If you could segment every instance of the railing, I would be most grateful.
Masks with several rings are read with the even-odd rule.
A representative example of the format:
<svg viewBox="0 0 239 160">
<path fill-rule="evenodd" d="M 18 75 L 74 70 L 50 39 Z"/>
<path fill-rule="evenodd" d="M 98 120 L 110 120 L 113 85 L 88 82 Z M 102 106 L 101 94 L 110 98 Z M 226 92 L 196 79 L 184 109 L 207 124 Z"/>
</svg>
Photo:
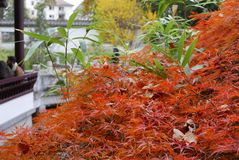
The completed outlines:
<svg viewBox="0 0 239 160">
<path fill-rule="evenodd" d="M 47 24 L 52 27 L 59 27 L 57 26 L 65 27 L 67 23 L 67 21 L 65 20 L 47 20 Z M 82 19 L 74 21 L 73 26 L 89 26 L 91 24 L 91 20 L 87 18 L 82 18 Z M 3 26 L 6 27 L 10 27 L 14 26 L 14 20 L 2 19 L 0 19 L 0 26 L 3 27 Z M 27 27 L 35 27 L 36 25 L 36 21 L 34 20 L 25 20 L 24 22 L 24 26 Z"/>
<path fill-rule="evenodd" d="M 31 92 L 33 91 L 33 87 L 36 81 L 37 77 L 37 73 L 28 73 L 23 76 L 19 77 L 8 78 L 6 79 L 0 80 L 0 104 L 4 103 L 5 102 L 9 101 L 13 99 L 21 96 Z"/>
</svg>

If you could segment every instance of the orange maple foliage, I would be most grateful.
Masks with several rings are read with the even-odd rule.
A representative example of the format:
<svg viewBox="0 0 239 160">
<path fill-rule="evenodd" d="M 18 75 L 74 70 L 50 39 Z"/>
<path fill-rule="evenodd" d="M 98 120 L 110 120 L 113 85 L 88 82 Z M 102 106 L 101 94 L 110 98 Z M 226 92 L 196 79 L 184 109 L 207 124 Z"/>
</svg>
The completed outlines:
<svg viewBox="0 0 239 160">
<path fill-rule="evenodd" d="M 238 8 L 239 4 L 238 0 L 225 0 L 227 1 L 223 2 L 221 6 L 219 11 L 212 12 L 210 13 L 200 14 L 192 16 L 194 18 L 200 20 L 200 23 L 193 28 L 202 32 L 199 35 L 199 42 L 198 46 L 201 47 L 218 51 L 222 52 L 229 47 L 233 46 L 235 41 L 238 40 L 239 32 L 239 12 Z"/>
<path fill-rule="evenodd" d="M 170 65 L 170 61 L 154 53 L 147 54 L 147 48 L 143 51 L 132 56 L 136 60 L 145 56 L 150 59 L 157 57 L 167 68 L 169 76 L 166 80 L 138 68 L 134 70 L 117 66 L 106 66 L 99 68 L 91 68 L 75 77 L 76 83 L 70 94 L 72 101 L 62 106 L 38 116 L 35 120 L 35 126 L 30 129 L 20 129 L 15 136 L 7 141 L 5 146 L 0 147 L 0 160 L 31 159 L 41 160 L 64 159 L 85 160 L 112 159 L 139 160 L 160 160 L 164 159 L 187 160 L 208 159 L 229 160 L 237 159 L 239 151 L 238 113 L 239 105 L 239 60 L 239 38 L 237 25 L 239 24 L 238 13 L 239 0 L 228 0 L 223 3 L 220 11 L 203 15 L 195 16 L 200 19 L 199 23 L 195 28 L 200 30 L 198 46 L 206 49 L 205 53 L 197 54 L 192 64 L 205 64 L 204 68 L 195 72 L 188 78 L 181 72 L 181 68 Z M 190 118 L 199 126 L 196 131 L 197 144 L 173 139 L 173 128 L 181 129 L 183 125 Z M 234 21 L 226 25 L 227 17 Z M 228 34 L 221 33 L 230 31 Z M 225 16 L 216 17 L 221 14 Z M 223 26 L 223 30 L 219 29 Z"/>
</svg>

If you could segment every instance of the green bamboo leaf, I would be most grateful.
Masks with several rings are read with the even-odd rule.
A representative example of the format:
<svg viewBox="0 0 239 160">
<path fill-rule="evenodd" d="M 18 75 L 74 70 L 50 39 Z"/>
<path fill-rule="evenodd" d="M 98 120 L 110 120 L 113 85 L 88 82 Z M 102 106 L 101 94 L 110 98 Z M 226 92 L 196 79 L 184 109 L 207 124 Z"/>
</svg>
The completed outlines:
<svg viewBox="0 0 239 160">
<path fill-rule="evenodd" d="M 194 39 L 194 41 L 190 44 L 189 48 L 188 48 L 183 60 L 182 65 L 184 67 L 188 64 L 189 64 L 191 56 L 196 46 L 197 40 L 198 39 Z"/>
<path fill-rule="evenodd" d="M 67 22 L 67 29 L 71 29 L 72 26 L 74 22 L 80 11 L 79 10 L 77 11 L 72 14 Z"/>
<path fill-rule="evenodd" d="M 68 36 L 67 31 L 64 29 L 66 28 L 60 27 L 56 29 L 58 30 L 58 32 L 62 37 L 67 38 Z"/>
<path fill-rule="evenodd" d="M 164 34 L 168 34 L 171 29 L 172 29 L 175 24 L 175 21 L 174 20 L 170 20 L 170 21 L 167 25 L 165 29 Z"/>
<path fill-rule="evenodd" d="M 164 33 L 165 29 L 164 31 L 164 27 L 163 24 L 159 21 L 155 24 L 157 25 L 157 29 L 162 33 Z M 152 31 L 152 34 L 155 34 L 155 29 L 152 29 L 151 33 Z"/>
<path fill-rule="evenodd" d="M 161 17 L 163 16 L 163 12 L 164 14 L 167 9 L 168 9 L 169 5 L 170 4 L 164 4 L 160 6 L 158 12 L 158 16 Z"/>
<path fill-rule="evenodd" d="M 177 60 L 177 48 L 171 48 L 173 49 L 169 49 L 168 52 L 167 56 L 168 56 L 174 60 Z"/>
<path fill-rule="evenodd" d="M 91 38 L 87 37 L 76 37 L 74 38 L 73 39 L 73 40 L 77 39 L 88 40 L 92 42 L 100 44 L 98 43 L 101 43 Z"/>
<path fill-rule="evenodd" d="M 179 63 L 181 60 L 181 58 L 183 54 L 184 45 L 186 38 L 186 33 L 184 32 L 178 43 L 177 49 L 178 57 L 177 55 L 178 59 Z"/>
<path fill-rule="evenodd" d="M 159 63 L 158 59 L 154 59 L 154 62 L 158 71 L 156 73 L 160 76 L 165 79 L 167 78 L 167 75 L 165 71 L 164 66 L 162 66 L 160 62 Z"/>
<path fill-rule="evenodd" d="M 168 52 L 169 51 L 164 48 L 154 44 L 151 44 L 154 50 L 155 51 L 166 55 Z"/>
<path fill-rule="evenodd" d="M 158 12 L 158 16 L 161 17 L 164 12 L 165 12 L 168 7 L 168 4 L 166 0 L 161 0 L 159 3 Z"/>
<path fill-rule="evenodd" d="M 52 37 L 51 39 L 50 37 L 49 43 L 51 44 L 56 43 L 54 44 L 58 44 L 64 47 L 65 46 L 64 42 L 61 41 L 61 37 L 57 37 L 56 39 L 56 37 Z"/>
<path fill-rule="evenodd" d="M 43 41 L 38 41 L 34 43 L 28 51 L 24 59 L 24 61 L 28 61 L 33 55 L 35 52 L 36 54 L 36 51 L 41 44 L 43 44 Z"/>
<path fill-rule="evenodd" d="M 49 41 L 51 37 L 43 35 L 38 34 L 33 32 L 29 32 L 17 29 L 16 30 L 25 34 L 31 37 L 41 41 Z"/>
<path fill-rule="evenodd" d="M 47 43 L 48 45 L 49 46 L 54 43 L 58 44 L 62 46 L 64 46 L 64 43 L 59 39 L 61 38 L 52 37 L 39 34 L 33 32 L 29 32 L 17 29 L 16 30 L 21 32 L 27 35 L 40 41 L 44 41 L 49 43 Z"/>
<path fill-rule="evenodd" d="M 141 66 L 142 67 L 146 70 L 151 71 L 149 72 L 154 72 L 153 69 L 141 63 L 137 62 L 133 60 L 130 60 L 131 64 L 135 65 L 136 66 Z"/>
<path fill-rule="evenodd" d="M 81 50 L 76 48 L 73 48 L 71 49 L 72 51 L 75 55 L 79 62 L 84 66 L 86 65 L 85 59 L 85 55 L 84 54 Z"/>
<path fill-rule="evenodd" d="M 139 66 L 144 67 L 142 68 L 149 72 L 153 73 L 165 79 L 166 77 L 167 79 L 167 75 L 164 70 L 160 70 L 156 69 L 155 68 L 150 62 L 146 61 L 146 62 L 148 65 L 148 66 L 141 63 L 137 62 L 133 60 L 130 60 L 130 63 L 136 66 Z M 160 67 L 160 68 L 164 68 L 162 67 L 164 66 Z"/>
<path fill-rule="evenodd" d="M 164 69 L 164 68 L 158 60 L 159 59 L 154 59 L 154 63 L 155 63 L 157 69 L 161 71 L 165 70 Z"/>
</svg>

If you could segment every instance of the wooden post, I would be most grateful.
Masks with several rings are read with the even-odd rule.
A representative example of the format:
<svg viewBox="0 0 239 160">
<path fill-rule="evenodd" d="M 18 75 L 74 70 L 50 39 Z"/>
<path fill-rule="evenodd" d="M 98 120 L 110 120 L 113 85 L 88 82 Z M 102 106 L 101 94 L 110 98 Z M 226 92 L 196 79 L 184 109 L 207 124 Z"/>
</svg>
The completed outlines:
<svg viewBox="0 0 239 160">
<path fill-rule="evenodd" d="M 24 29 L 24 0 L 14 0 L 14 13 L 15 25 L 15 29 L 25 30 Z M 15 55 L 17 62 L 22 68 L 24 67 L 22 61 L 23 63 L 24 55 L 24 37 L 23 33 L 20 32 L 15 30 Z"/>
</svg>

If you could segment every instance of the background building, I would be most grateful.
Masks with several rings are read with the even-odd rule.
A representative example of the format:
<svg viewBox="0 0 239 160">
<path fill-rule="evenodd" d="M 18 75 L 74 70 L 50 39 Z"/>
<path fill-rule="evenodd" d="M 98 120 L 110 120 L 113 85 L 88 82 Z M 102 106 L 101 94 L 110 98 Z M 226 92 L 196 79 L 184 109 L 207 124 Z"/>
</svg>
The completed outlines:
<svg viewBox="0 0 239 160">
<path fill-rule="evenodd" d="M 47 6 L 44 10 L 44 12 L 46 20 L 65 20 L 69 19 L 69 18 L 73 11 L 73 5 L 63 0 L 56 0 L 55 3 L 53 3 Z M 36 6 L 39 2 L 42 2 L 42 0 L 25 0 L 26 9 L 28 9 L 29 18 L 31 19 L 35 19 L 37 17 L 37 13 Z"/>
</svg>

